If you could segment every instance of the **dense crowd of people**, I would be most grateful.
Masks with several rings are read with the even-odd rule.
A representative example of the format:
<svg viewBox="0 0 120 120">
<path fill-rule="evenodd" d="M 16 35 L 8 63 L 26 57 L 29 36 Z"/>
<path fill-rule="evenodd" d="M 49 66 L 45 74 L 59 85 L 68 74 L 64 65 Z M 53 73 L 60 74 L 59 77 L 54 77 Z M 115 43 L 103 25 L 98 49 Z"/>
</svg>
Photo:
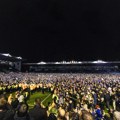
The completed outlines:
<svg viewBox="0 0 120 120">
<path fill-rule="evenodd" d="M 56 120 L 120 120 L 120 74 L 82 74 L 76 74 L 68 73 L 70 74 L 48 73 L 14 73 L 12 72 L 7 74 L 5 73 L 0 73 L 0 120 Z M 41 91 L 43 95 L 47 90 L 48 93 L 49 91 L 52 96 L 52 101 L 49 102 L 47 106 L 43 105 L 40 98 L 36 98 L 34 107 L 30 110 L 26 100 L 30 99 L 30 95 L 35 93 L 34 92 L 36 91 Z M 14 91 L 15 95 L 13 96 L 12 92 L 13 93 Z M 9 96 L 6 95 L 10 92 Z"/>
</svg>

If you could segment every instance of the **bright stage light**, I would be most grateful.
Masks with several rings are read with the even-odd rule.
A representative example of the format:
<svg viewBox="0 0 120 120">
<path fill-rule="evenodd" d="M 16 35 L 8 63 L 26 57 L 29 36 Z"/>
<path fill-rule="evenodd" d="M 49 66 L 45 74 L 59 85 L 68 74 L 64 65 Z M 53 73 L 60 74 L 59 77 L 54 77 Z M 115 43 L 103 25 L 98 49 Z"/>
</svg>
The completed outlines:
<svg viewBox="0 0 120 120">
<path fill-rule="evenodd" d="M 55 62 L 55 64 L 61 64 L 59 62 Z"/>
<path fill-rule="evenodd" d="M 98 61 L 94 61 L 91 63 L 107 63 L 107 62 L 100 60 L 96 60 Z"/>
<path fill-rule="evenodd" d="M 47 63 L 42 61 L 38 63 L 36 64 L 45 64 Z"/>
<path fill-rule="evenodd" d="M 22 57 L 15 57 L 18 59 L 22 59 Z"/>
<path fill-rule="evenodd" d="M 83 63 L 79 61 L 78 63 L 81 64 Z"/>
<path fill-rule="evenodd" d="M 8 57 L 13 57 L 9 54 L 1 54 Z"/>
</svg>

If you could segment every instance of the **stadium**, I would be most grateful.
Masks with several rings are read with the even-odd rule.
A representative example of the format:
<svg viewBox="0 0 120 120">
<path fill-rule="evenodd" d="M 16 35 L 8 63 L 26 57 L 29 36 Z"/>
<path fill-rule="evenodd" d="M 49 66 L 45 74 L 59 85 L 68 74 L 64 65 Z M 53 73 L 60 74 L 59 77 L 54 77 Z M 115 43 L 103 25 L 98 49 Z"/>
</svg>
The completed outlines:
<svg viewBox="0 0 120 120">
<path fill-rule="evenodd" d="M 100 60 L 96 60 L 98 61 L 72 61 L 68 62 L 64 61 L 60 62 L 47 62 L 31 63 L 24 63 L 23 66 L 23 71 L 26 71 L 24 70 L 31 72 L 58 72 L 63 73 L 61 72 L 66 73 L 64 72 L 70 73 L 70 72 L 74 73 L 78 72 L 79 73 L 85 72 L 92 73 L 93 71 L 93 73 L 97 72 L 95 73 L 104 72 L 102 73 L 107 72 L 119 72 L 120 62 L 118 61 L 107 61 L 107 62 Z"/>
<path fill-rule="evenodd" d="M 9 54 L 2 54 L 1 52 L 0 57 L 0 109 L 2 112 L 0 112 L 0 116 L 3 120 L 3 112 L 6 114 L 5 119 L 14 120 L 12 119 L 19 120 L 51 120 L 114 120 L 115 116 L 119 120 L 120 111 L 119 113 L 120 107 L 120 61 L 104 61 L 100 60 L 94 61 L 74 61 L 50 62 L 28 63 L 21 57 L 16 57 Z"/>
<path fill-rule="evenodd" d="M 0 0 L 0 120 L 120 120 L 120 0 L 115 1 L 111 0 L 35 0 Z"/>
</svg>

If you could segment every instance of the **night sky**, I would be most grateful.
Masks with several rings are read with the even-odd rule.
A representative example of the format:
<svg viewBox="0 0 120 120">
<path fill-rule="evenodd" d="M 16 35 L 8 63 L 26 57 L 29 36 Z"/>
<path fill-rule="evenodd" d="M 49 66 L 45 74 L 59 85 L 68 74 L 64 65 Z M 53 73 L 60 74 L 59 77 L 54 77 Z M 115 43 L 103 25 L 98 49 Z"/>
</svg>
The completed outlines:
<svg viewBox="0 0 120 120">
<path fill-rule="evenodd" d="M 52 61 L 60 61 L 64 60 L 68 61 L 73 60 L 95 60 L 99 59 L 106 60 L 120 60 L 120 1 L 118 0 L 112 1 L 114 0 L 0 0 L 0 53 L 9 53 L 15 56 L 21 56 L 27 60 L 27 62 Z"/>
</svg>

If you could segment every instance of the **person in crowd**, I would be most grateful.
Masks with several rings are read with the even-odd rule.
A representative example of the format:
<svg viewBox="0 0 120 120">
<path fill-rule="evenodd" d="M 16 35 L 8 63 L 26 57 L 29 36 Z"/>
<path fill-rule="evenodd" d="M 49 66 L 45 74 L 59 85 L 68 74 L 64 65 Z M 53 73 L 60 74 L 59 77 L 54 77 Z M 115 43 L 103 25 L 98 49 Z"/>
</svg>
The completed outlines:
<svg viewBox="0 0 120 120">
<path fill-rule="evenodd" d="M 103 117 L 102 112 L 99 105 L 96 105 L 96 120 L 101 120 Z"/>
<path fill-rule="evenodd" d="M 14 110 L 16 110 L 19 104 L 19 102 L 17 98 L 16 98 L 12 101 L 11 106 Z"/>
<path fill-rule="evenodd" d="M 8 103 L 11 105 L 13 101 L 13 95 L 11 93 L 8 98 Z"/>
<path fill-rule="evenodd" d="M 35 104 L 34 107 L 30 112 L 31 117 L 35 118 L 33 119 L 36 120 L 47 120 L 47 112 L 46 108 L 44 108 L 42 107 L 40 98 L 36 98 L 35 100 Z"/>
<path fill-rule="evenodd" d="M 82 110 L 81 113 L 81 119 L 84 120 L 94 120 L 94 119 L 91 113 L 85 110 Z"/>
<path fill-rule="evenodd" d="M 65 116 L 65 114 L 66 114 L 64 109 L 60 107 L 58 110 L 58 113 L 57 120 L 67 120 Z"/>
<path fill-rule="evenodd" d="M 114 111 L 113 116 L 113 120 L 120 120 L 120 100 L 117 104 L 116 109 L 116 111 Z"/>
<path fill-rule="evenodd" d="M 20 96 L 18 98 L 19 103 L 23 103 L 25 101 L 23 93 L 21 92 Z"/>
<path fill-rule="evenodd" d="M 50 113 L 49 118 L 48 116 L 48 120 L 57 120 L 57 117 L 53 114 L 55 113 Z"/>
<path fill-rule="evenodd" d="M 105 98 L 106 106 L 109 110 L 110 108 L 110 102 L 111 98 L 110 100 L 110 94 L 108 90 L 106 94 L 105 93 Z"/>
<path fill-rule="evenodd" d="M 14 114 L 14 110 L 11 109 L 8 104 L 7 101 L 4 96 L 0 96 L 0 120 L 13 120 Z"/>
<path fill-rule="evenodd" d="M 23 103 L 19 104 L 19 105 L 16 112 L 14 116 L 14 120 L 35 120 L 29 115 L 28 110 L 28 105 L 26 103 Z"/>
</svg>

